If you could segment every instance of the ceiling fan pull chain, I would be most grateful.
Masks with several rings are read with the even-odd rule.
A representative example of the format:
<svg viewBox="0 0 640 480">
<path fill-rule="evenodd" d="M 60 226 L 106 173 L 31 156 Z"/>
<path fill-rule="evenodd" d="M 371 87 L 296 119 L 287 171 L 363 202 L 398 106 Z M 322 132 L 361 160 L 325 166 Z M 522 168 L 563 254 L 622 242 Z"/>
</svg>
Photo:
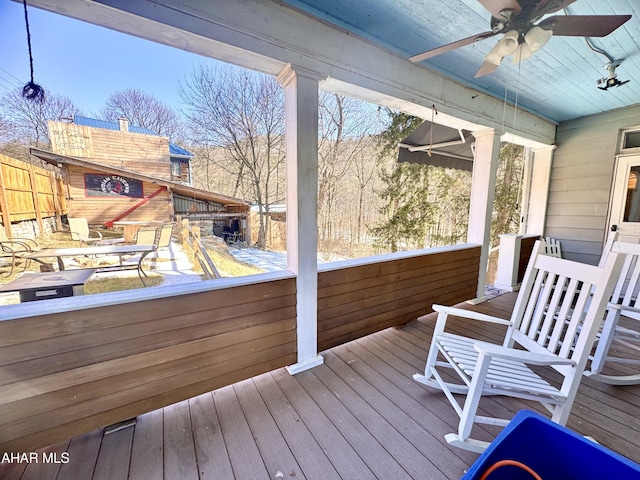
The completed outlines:
<svg viewBox="0 0 640 480">
<path fill-rule="evenodd" d="M 435 115 L 438 113 L 436 109 L 435 104 L 432 104 L 431 126 L 430 131 L 430 142 L 429 147 L 427 151 L 428 156 L 430 157 L 432 156 L 432 152 L 431 148 L 433 144 L 433 139 L 434 119 Z"/>
</svg>

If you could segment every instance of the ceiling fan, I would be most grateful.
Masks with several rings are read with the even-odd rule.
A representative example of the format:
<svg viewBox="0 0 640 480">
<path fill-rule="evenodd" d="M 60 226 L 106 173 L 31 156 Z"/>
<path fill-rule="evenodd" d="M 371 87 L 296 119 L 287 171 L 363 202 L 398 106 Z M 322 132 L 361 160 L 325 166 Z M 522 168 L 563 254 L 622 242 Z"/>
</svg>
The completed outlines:
<svg viewBox="0 0 640 480">
<path fill-rule="evenodd" d="M 536 51 L 542 48 L 553 35 L 562 36 L 603 37 L 612 32 L 630 19 L 632 15 L 556 15 L 538 21 L 545 15 L 564 9 L 577 0 L 477 0 L 491 15 L 491 30 L 438 47 L 410 57 L 410 61 L 415 63 L 500 34 L 504 34 L 485 58 L 483 64 L 475 76 L 477 78 L 494 72 L 505 57 L 513 54 L 513 63 L 518 63 L 528 58 Z"/>
</svg>

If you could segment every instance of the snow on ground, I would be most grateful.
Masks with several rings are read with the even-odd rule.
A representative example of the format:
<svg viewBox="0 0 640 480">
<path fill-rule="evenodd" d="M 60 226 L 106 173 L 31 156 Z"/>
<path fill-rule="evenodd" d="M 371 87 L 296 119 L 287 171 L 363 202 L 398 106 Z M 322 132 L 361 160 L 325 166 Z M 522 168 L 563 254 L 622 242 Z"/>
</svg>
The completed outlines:
<svg viewBox="0 0 640 480">
<path fill-rule="evenodd" d="M 287 270 L 287 257 L 286 252 L 267 251 L 251 247 L 245 247 L 241 248 L 230 246 L 228 249 L 231 254 L 238 260 L 258 267 L 268 272 Z"/>
</svg>

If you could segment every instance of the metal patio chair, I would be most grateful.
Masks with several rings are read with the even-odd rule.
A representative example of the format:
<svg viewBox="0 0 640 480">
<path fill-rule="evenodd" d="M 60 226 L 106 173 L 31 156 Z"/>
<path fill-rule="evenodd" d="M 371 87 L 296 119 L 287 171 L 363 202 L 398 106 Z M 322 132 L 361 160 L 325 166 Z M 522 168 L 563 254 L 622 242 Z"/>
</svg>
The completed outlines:
<svg viewBox="0 0 640 480">
<path fill-rule="evenodd" d="M 73 218 L 69 217 L 68 221 L 72 239 L 80 241 L 80 245 L 84 244 L 91 245 L 93 244 L 102 245 L 102 234 L 96 230 L 90 229 L 86 218 Z"/>
<path fill-rule="evenodd" d="M 10 239 L 4 239 L 0 240 L 0 258 L 8 261 L 10 267 L 7 276 L 11 276 L 12 275 L 19 260 L 23 260 L 23 272 L 29 264 L 29 259 L 24 257 L 29 254 L 40 250 L 37 244 L 33 239 L 19 238 L 12 238 Z"/>
</svg>

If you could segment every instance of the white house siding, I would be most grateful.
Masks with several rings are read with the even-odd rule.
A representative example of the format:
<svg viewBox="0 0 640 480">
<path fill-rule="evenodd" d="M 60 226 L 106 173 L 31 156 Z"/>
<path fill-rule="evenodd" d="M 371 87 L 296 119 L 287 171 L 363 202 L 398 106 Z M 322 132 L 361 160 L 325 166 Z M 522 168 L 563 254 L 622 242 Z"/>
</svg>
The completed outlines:
<svg viewBox="0 0 640 480">
<path fill-rule="evenodd" d="M 585 117 L 560 124 L 557 128 L 557 145 L 552 164 L 545 229 L 545 235 L 559 239 L 562 243 L 563 257 L 597 265 L 601 253 L 604 240 L 610 227 L 607 218 L 611 194 L 613 176 L 620 129 L 640 125 L 640 105 L 594 116 Z"/>
</svg>

